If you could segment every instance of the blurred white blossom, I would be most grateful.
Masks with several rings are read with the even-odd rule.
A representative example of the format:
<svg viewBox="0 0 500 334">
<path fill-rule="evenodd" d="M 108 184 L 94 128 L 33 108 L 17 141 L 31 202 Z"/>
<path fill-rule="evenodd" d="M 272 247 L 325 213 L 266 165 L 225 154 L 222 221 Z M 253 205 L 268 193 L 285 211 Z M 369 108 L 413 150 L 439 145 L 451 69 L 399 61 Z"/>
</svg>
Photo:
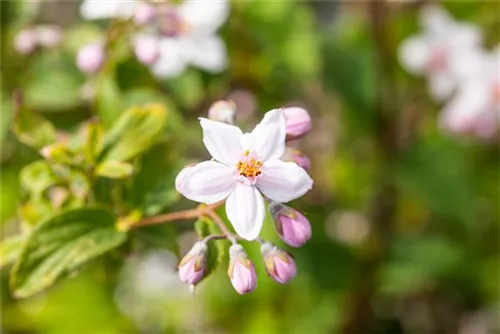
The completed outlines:
<svg viewBox="0 0 500 334">
<path fill-rule="evenodd" d="M 169 2 L 144 2 L 138 1 L 120 2 L 108 0 L 104 1 L 97 1 L 85 0 L 80 8 L 81 16 L 88 20 L 114 18 L 131 18 L 140 27 L 139 32 L 132 37 L 132 42 L 138 60 L 149 66 L 153 73 L 159 77 L 175 77 L 182 73 L 189 64 L 212 73 L 222 72 L 227 66 L 227 53 L 225 45 L 221 38 L 216 34 L 217 29 L 226 21 L 229 13 L 229 5 L 226 0 L 208 1 L 185 1 L 180 4 L 176 4 Z"/>
<path fill-rule="evenodd" d="M 472 49 L 480 47 L 482 40 L 481 31 L 474 25 L 453 20 L 444 9 L 436 5 L 429 5 L 422 8 L 420 15 L 420 21 L 423 28 L 422 32 L 405 40 L 402 44 L 399 51 L 400 60 L 405 69 L 414 74 L 427 76 L 429 83 L 429 89 L 434 98 L 440 101 L 444 101 L 451 96 L 457 87 L 458 81 L 456 69 L 458 63 L 462 62 L 460 58 Z"/>
<path fill-rule="evenodd" d="M 39 25 L 24 29 L 18 32 L 14 39 L 14 46 L 17 51 L 22 54 L 28 54 L 34 51 L 36 47 L 48 48 L 52 48 L 56 47 L 61 43 L 62 37 L 62 31 L 60 27 L 55 25 Z"/>
</svg>

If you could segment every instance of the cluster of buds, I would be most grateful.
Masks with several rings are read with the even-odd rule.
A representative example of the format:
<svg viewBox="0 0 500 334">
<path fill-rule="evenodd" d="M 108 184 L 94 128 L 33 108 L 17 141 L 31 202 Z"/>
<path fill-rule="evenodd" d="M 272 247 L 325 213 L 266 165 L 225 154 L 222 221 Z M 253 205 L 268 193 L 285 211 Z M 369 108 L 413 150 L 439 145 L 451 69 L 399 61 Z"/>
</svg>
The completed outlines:
<svg viewBox="0 0 500 334">
<path fill-rule="evenodd" d="M 252 292 L 257 287 L 257 276 L 255 267 L 241 244 L 233 244 L 229 250 L 230 261 L 227 273 L 234 289 L 240 294 L 246 294 Z M 296 275 L 296 265 L 292 255 L 285 251 L 268 242 L 262 242 L 261 251 L 264 261 L 266 272 L 272 279 L 281 284 L 288 284 Z M 179 276 L 182 281 L 193 286 L 200 282 L 204 278 L 207 271 L 207 256 L 208 248 L 205 240 L 196 243 L 179 264 Z"/>
<path fill-rule="evenodd" d="M 24 54 L 30 54 L 35 51 L 37 47 L 51 49 L 57 47 L 61 43 L 62 37 L 62 32 L 60 26 L 50 25 L 40 25 L 24 29 L 19 32 L 15 37 L 14 42 L 14 46 L 17 52 Z"/>
</svg>

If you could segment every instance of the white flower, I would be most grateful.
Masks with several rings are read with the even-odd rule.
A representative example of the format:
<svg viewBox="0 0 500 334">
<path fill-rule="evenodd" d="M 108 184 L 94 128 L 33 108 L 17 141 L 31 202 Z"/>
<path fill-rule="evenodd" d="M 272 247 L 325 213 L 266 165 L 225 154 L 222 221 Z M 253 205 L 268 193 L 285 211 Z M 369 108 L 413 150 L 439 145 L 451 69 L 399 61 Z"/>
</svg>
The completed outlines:
<svg viewBox="0 0 500 334">
<path fill-rule="evenodd" d="M 467 54 L 469 50 L 480 46 L 482 39 L 481 31 L 476 27 L 470 24 L 454 21 L 445 10 L 436 5 L 429 5 L 422 8 L 420 20 L 424 30 L 421 34 L 407 38 L 401 45 L 399 54 L 402 65 L 411 73 L 428 76 L 431 94 L 439 101 L 443 101 L 452 95 L 457 86 L 457 76 L 455 62 L 462 62 L 460 58 Z"/>
<path fill-rule="evenodd" d="M 149 66 L 154 74 L 159 77 L 175 77 L 182 73 L 189 64 L 210 72 L 217 73 L 227 68 L 227 54 L 225 44 L 216 34 L 217 29 L 226 21 L 229 13 L 229 4 L 227 0 L 209 0 L 203 1 L 189 0 L 177 5 L 170 2 L 142 2 L 137 0 L 128 2 L 119 2 L 111 0 L 99 1 L 85 0 L 80 9 L 82 16 L 87 19 L 120 18 L 130 18 L 134 16 L 136 23 L 142 27 L 141 31 L 131 38 L 138 59 Z M 142 14 L 148 12 L 147 19 Z M 145 10 L 147 6 L 150 10 Z M 149 15 L 154 12 L 154 16 Z M 150 9 L 154 6 L 154 10 Z"/>
<path fill-rule="evenodd" d="M 492 138 L 498 131 L 500 122 L 500 47 L 494 52 L 488 53 L 481 50 L 476 50 L 467 54 L 462 57 L 463 63 L 456 63 L 457 69 L 460 73 L 462 81 L 457 93 L 445 106 L 440 116 L 440 121 L 441 125 L 445 130 L 459 134 L 474 134 L 481 138 L 486 139 Z"/>
<path fill-rule="evenodd" d="M 203 129 L 203 141 L 213 160 L 203 162 L 182 170 L 177 177 L 176 182 L 177 190 L 189 199 L 208 204 L 215 203 L 227 198 L 226 205 L 227 216 L 238 235 L 248 240 L 252 240 L 258 237 L 265 217 L 265 206 L 263 196 L 278 202 L 288 202 L 301 196 L 311 189 L 313 181 L 305 171 L 294 162 L 284 162 L 279 159 L 283 154 L 285 149 L 286 127 L 284 115 L 279 108 L 268 112 L 263 119 L 251 133 L 244 133 L 236 126 L 201 118 L 200 122 Z"/>
</svg>

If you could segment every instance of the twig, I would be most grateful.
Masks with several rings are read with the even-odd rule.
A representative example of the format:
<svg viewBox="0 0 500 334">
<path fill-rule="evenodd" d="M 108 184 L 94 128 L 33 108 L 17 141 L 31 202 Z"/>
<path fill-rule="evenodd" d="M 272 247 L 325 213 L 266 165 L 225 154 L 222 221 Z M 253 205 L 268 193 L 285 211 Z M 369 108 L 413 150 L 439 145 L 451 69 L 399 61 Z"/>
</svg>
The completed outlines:
<svg viewBox="0 0 500 334">
<path fill-rule="evenodd" d="M 136 223 L 131 225 L 130 229 L 159 224 L 170 222 L 178 220 L 185 220 L 197 218 L 212 211 L 224 203 L 224 200 L 216 203 L 205 206 L 199 206 L 198 208 L 176 212 L 169 213 L 146 218 L 143 219 Z"/>
<path fill-rule="evenodd" d="M 233 243 L 231 244 L 236 244 L 236 239 L 233 233 L 230 232 L 225 224 L 217 214 L 212 210 L 208 210 L 204 212 L 204 215 L 206 215 L 210 217 L 216 224 L 219 228 L 222 233 L 227 236 L 227 238 Z"/>
</svg>

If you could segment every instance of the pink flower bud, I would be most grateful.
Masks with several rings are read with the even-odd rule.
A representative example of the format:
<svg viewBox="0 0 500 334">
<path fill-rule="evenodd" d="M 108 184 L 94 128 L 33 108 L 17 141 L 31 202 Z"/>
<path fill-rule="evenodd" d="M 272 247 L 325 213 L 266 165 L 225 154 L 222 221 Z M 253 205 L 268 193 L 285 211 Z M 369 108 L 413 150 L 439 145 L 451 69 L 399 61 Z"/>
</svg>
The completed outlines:
<svg viewBox="0 0 500 334">
<path fill-rule="evenodd" d="M 207 250 L 208 250 L 207 246 L 204 241 L 200 241 L 194 244 L 194 245 L 188 253 L 181 261 L 178 266 L 179 270 L 179 276 L 182 281 L 189 284 L 193 285 L 198 283 L 204 276 L 206 264 Z"/>
<path fill-rule="evenodd" d="M 295 262 L 293 258 L 289 253 L 282 250 L 270 243 L 267 242 L 261 245 L 261 251 L 263 255 L 266 271 L 269 276 L 277 282 L 282 284 L 286 284 L 293 279 L 296 275 L 296 266 Z"/>
<path fill-rule="evenodd" d="M 299 247 L 305 244 L 311 238 L 311 227 L 307 218 L 298 211 L 282 204 L 275 202 L 271 202 L 269 209 L 273 218 L 278 234 L 284 242 L 293 247 Z"/>
<path fill-rule="evenodd" d="M 36 35 L 33 30 L 29 29 L 27 29 L 19 32 L 15 37 L 14 43 L 14 47 L 19 53 L 24 54 L 28 54 L 34 51 L 34 50 L 36 46 Z"/>
<path fill-rule="evenodd" d="M 309 113 L 305 109 L 297 107 L 291 107 L 282 109 L 286 119 L 286 124 L 287 128 L 286 130 L 287 136 L 287 140 L 294 140 L 302 137 L 308 133 L 312 129 L 312 124 L 311 119 Z"/>
<path fill-rule="evenodd" d="M 95 74 L 100 68 L 104 62 L 105 58 L 105 53 L 103 45 L 99 42 L 94 42 L 96 43 L 89 44 L 83 47 L 78 51 L 77 60 L 77 65 L 80 70 L 88 74 Z"/>
<path fill-rule="evenodd" d="M 37 41 L 40 45 L 44 47 L 51 48 L 55 47 L 61 43 L 62 37 L 62 32 L 60 27 L 53 25 L 42 25 L 35 28 Z"/>
<path fill-rule="evenodd" d="M 230 257 L 230 262 L 228 272 L 231 282 L 235 290 L 240 294 L 244 294 L 248 293 L 252 291 L 256 288 L 257 283 L 257 279 L 255 269 L 253 264 L 245 252 L 243 246 L 236 244 L 231 246 L 229 251 Z"/>
<path fill-rule="evenodd" d="M 158 39 L 152 36 L 148 35 L 141 35 L 136 38 L 134 42 L 134 49 L 137 59 L 142 63 L 148 65 L 152 64 L 158 59 L 159 55 L 159 43 Z"/>
<path fill-rule="evenodd" d="M 153 21 L 156 15 L 155 7 L 153 5 L 146 3 L 140 3 L 136 9 L 134 15 L 134 22 L 138 25 L 144 25 L 149 23 Z"/>
<path fill-rule="evenodd" d="M 311 164 L 309 159 L 304 153 L 299 150 L 295 148 L 293 148 L 287 147 L 283 156 L 282 155 L 282 160 L 294 162 L 307 171 L 310 169 Z"/>
<path fill-rule="evenodd" d="M 234 124 L 236 106 L 233 101 L 220 100 L 213 103 L 210 108 L 208 112 L 208 118 L 215 121 L 223 122 L 229 124 Z"/>
</svg>

